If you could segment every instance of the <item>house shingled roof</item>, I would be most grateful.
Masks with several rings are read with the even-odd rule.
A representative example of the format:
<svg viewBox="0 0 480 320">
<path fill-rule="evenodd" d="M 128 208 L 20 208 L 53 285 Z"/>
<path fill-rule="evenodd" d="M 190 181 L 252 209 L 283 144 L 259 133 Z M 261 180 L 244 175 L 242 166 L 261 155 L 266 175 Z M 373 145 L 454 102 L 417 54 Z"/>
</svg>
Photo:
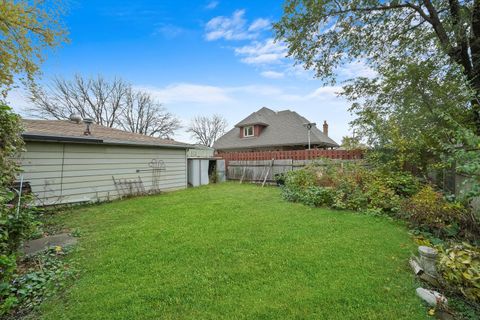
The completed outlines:
<svg viewBox="0 0 480 320">
<path fill-rule="evenodd" d="M 262 147 L 283 146 L 304 145 L 308 144 L 307 131 L 303 124 L 311 122 L 294 111 L 287 110 L 276 112 L 268 108 L 263 107 L 240 122 L 233 128 L 215 142 L 213 147 L 218 150 L 256 148 Z M 315 126 L 311 130 L 311 144 L 329 147 L 338 147 L 339 145 L 333 140 L 327 136 Z M 258 137 L 240 138 L 239 128 L 246 125 L 263 124 L 267 125 Z"/>
<path fill-rule="evenodd" d="M 270 113 L 275 111 L 273 111 L 265 107 L 263 107 L 258 111 L 251 114 L 246 118 L 241 121 L 234 126 L 237 127 L 244 127 L 244 126 L 260 124 L 266 126 L 268 126 L 267 120 L 269 112 Z"/>
<path fill-rule="evenodd" d="M 23 135 L 25 140 L 46 140 L 51 141 L 72 139 L 70 140 L 85 143 L 95 143 L 112 144 L 173 147 L 184 148 L 190 148 L 191 145 L 175 141 L 176 140 L 165 139 L 128 132 L 95 124 L 90 124 L 90 135 L 85 135 L 86 124 L 82 122 L 78 123 L 66 120 L 40 120 L 22 119 L 23 129 L 24 127 Z"/>
</svg>

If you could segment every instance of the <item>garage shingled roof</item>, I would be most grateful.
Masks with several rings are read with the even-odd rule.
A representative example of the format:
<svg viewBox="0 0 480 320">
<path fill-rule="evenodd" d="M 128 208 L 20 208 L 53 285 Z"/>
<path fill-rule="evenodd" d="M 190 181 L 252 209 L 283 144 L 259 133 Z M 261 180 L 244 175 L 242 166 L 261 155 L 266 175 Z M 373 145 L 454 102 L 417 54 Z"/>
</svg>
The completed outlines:
<svg viewBox="0 0 480 320">
<path fill-rule="evenodd" d="M 67 120 L 40 120 L 22 119 L 24 129 L 23 134 L 25 140 L 46 140 L 51 141 L 60 140 L 67 140 L 85 143 L 122 144 L 126 145 L 159 146 L 185 148 L 190 148 L 191 145 L 169 139 L 165 139 L 128 132 L 95 124 L 90 124 L 90 135 L 85 135 L 86 124 L 82 122 L 78 123 Z"/>
</svg>

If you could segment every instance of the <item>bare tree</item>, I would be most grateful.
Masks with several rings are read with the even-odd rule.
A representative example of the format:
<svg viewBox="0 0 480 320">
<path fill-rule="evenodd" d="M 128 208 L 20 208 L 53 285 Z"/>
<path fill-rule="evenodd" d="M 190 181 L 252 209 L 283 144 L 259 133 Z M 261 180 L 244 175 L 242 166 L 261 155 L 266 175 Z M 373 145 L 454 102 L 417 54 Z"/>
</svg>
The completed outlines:
<svg viewBox="0 0 480 320">
<path fill-rule="evenodd" d="M 109 127 L 114 127 L 117 119 L 124 107 L 125 97 L 131 86 L 122 80 L 116 78 L 110 82 L 107 81 L 100 76 L 94 79 L 86 79 L 79 75 L 75 75 L 74 80 L 67 80 L 58 77 L 54 78 L 51 84 L 42 89 L 39 86 L 32 89 L 30 99 L 33 103 L 32 115 L 47 119 L 52 117 L 56 119 L 68 119 L 73 112 L 79 114 L 84 118 L 91 118 L 98 124 Z"/>
<path fill-rule="evenodd" d="M 164 108 L 147 92 L 134 90 L 130 84 L 118 78 L 108 81 L 101 77 L 86 79 L 78 74 L 71 81 L 58 77 L 53 79 L 51 84 L 41 88 L 37 86 L 32 89 L 30 99 L 33 105 L 30 115 L 46 119 L 68 119 L 72 113 L 80 114 L 84 118 L 91 118 L 98 124 L 109 127 L 121 128 L 127 131 L 153 136 L 169 137 L 180 127 L 178 119 Z"/>
<path fill-rule="evenodd" d="M 187 132 L 190 132 L 192 137 L 199 143 L 206 146 L 211 147 L 216 140 L 225 133 L 225 130 L 228 124 L 225 118 L 220 115 L 216 114 L 210 117 L 204 116 L 197 116 L 193 118 Z"/>
<path fill-rule="evenodd" d="M 125 130 L 151 136 L 159 136 L 163 138 L 168 138 L 173 135 L 176 130 L 180 128 L 180 122 L 174 115 L 170 113 L 159 103 L 154 100 L 151 95 L 145 92 L 136 92 L 130 89 L 126 95 L 124 111 L 118 119 L 118 125 Z"/>
</svg>

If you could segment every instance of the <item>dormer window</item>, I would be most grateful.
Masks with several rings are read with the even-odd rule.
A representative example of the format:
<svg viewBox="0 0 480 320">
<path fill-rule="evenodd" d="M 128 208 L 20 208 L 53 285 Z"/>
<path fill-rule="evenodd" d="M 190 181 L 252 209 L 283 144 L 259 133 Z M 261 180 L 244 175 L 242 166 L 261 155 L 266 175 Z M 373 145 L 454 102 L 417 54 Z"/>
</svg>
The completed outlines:
<svg viewBox="0 0 480 320">
<path fill-rule="evenodd" d="M 247 127 L 243 127 L 243 136 L 246 137 L 253 137 L 254 135 L 254 127 L 252 126 L 245 126 Z"/>
</svg>

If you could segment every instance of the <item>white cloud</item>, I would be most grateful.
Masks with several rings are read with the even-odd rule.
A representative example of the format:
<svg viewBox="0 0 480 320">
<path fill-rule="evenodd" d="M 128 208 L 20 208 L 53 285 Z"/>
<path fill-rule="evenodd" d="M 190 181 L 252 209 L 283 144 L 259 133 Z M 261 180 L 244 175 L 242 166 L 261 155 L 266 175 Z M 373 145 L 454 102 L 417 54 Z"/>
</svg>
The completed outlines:
<svg viewBox="0 0 480 320">
<path fill-rule="evenodd" d="M 354 61 L 346 64 L 340 67 L 337 73 L 339 77 L 346 79 L 351 79 L 357 77 L 363 77 L 372 78 L 376 76 L 377 74 L 373 69 L 368 66 L 365 62 L 360 60 L 361 61 Z"/>
<path fill-rule="evenodd" d="M 306 96 L 306 99 L 314 99 L 323 100 L 334 99 L 338 97 L 338 94 L 342 92 L 342 87 L 338 86 L 324 86 L 315 90 Z"/>
<path fill-rule="evenodd" d="M 269 29 L 271 24 L 270 20 L 262 18 L 255 19 L 249 26 L 245 17 L 245 9 L 233 11 L 233 15 L 229 17 L 225 16 L 217 16 L 208 21 L 205 27 L 205 36 L 206 40 L 210 41 L 222 39 L 227 40 L 250 40 L 258 38 L 260 34 L 263 30 Z"/>
<path fill-rule="evenodd" d="M 218 6 L 219 2 L 220 1 L 211 1 L 204 7 L 209 10 L 214 9 Z"/>
<path fill-rule="evenodd" d="M 239 56 L 241 62 L 252 65 L 262 66 L 274 64 L 282 64 L 287 52 L 287 48 L 283 42 L 276 42 L 270 37 L 266 39 L 260 40 L 263 32 L 271 28 L 271 20 L 264 18 L 258 18 L 249 23 L 245 17 L 245 10 L 235 10 L 231 16 L 219 16 L 212 19 L 206 24 L 205 31 L 205 40 L 210 41 L 222 39 L 227 40 L 250 40 L 250 42 L 242 46 L 234 47 L 235 55 Z M 275 79 L 283 78 L 286 73 L 278 71 L 262 70 L 261 75 L 266 78 Z M 287 68 L 284 64 L 283 68 Z"/>
<path fill-rule="evenodd" d="M 238 55 L 243 57 L 241 61 L 248 64 L 269 64 L 278 63 L 286 57 L 287 49 L 286 45 L 281 42 L 275 42 L 273 38 L 269 38 L 262 42 L 256 41 L 249 45 L 243 46 L 244 47 L 235 48 L 235 53 Z"/>
<path fill-rule="evenodd" d="M 271 79 L 279 79 L 284 78 L 284 73 L 275 71 L 268 70 L 270 71 L 264 71 L 260 73 L 263 77 Z"/>
<path fill-rule="evenodd" d="M 262 18 L 259 18 L 252 22 L 252 23 L 247 30 L 251 32 L 258 31 L 268 28 L 272 25 L 271 24 L 270 20 Z"/>
<path fill-rule="evenodd" d="M 150 93 L 162 103 L 176 103 L 180 102 L 185 103 L 214 104 L 227 102 L 231 101 L 231 99 L 223 88 L 214 86 L 183 83 L 178 83 L 169 85 L 163 88 L 158 88 L 146 86 L 137 86 L 136 89 L 140 89 Z"/>
<path fill-rule="evenodd" d="M 238 40 L 251 39 L 255 36 L 249 33 L 245 30 L 246 22 L 244 18 L 245 10 L 236 10 L 231 17 L 219 16 L 212 19 L 208 22 L 205 29 L 206 31 L 206 39 L 209 41 L 221 39 L 230 40 Z"/>
</svg>

